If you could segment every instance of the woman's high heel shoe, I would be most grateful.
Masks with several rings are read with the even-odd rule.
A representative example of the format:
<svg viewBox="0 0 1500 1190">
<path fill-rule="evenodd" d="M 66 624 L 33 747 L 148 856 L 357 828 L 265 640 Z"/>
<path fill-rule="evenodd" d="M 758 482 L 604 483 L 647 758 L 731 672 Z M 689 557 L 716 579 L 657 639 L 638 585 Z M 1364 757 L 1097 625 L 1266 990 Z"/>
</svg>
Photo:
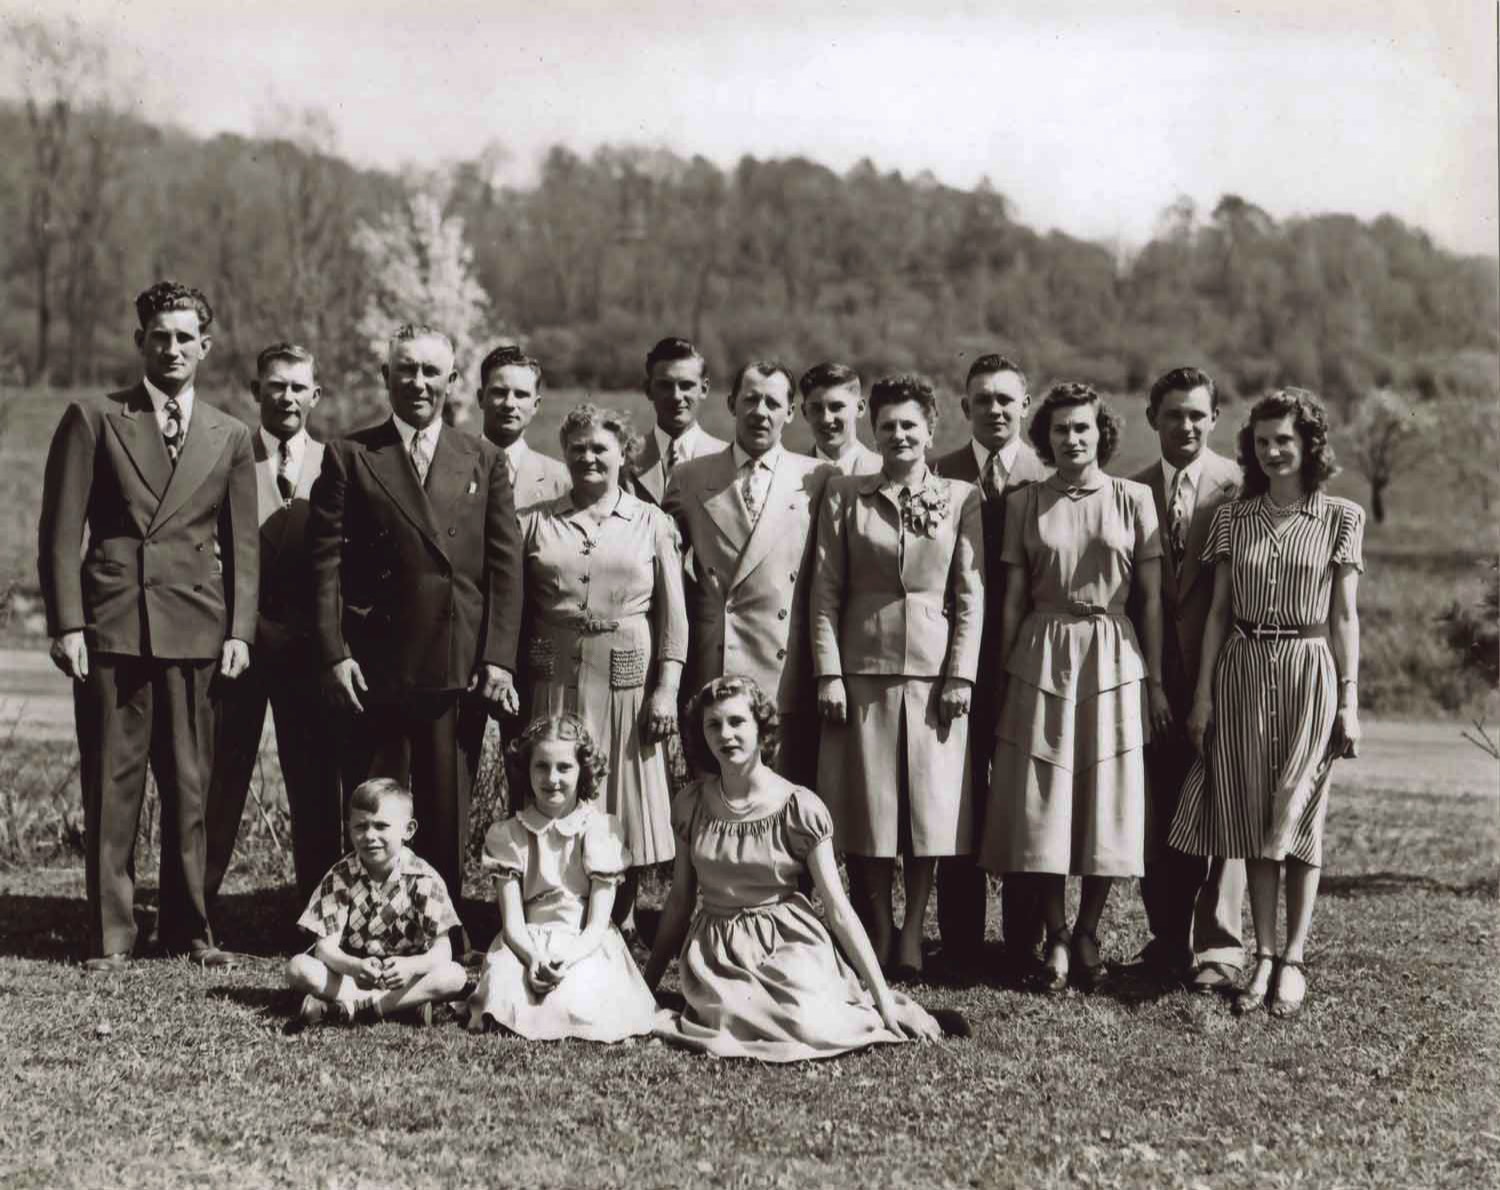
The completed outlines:
<svg viewBox="0 0 1500 1190">
<path fill-rule="evenodd" d="M 1106 964 L 1099 957 L 1099 943 L 1096 935 L 1091 931 L 1075 929 L 1072 935 L 1071 951 L 1073 980 L 1081 988 L 1088 990 L 1095 990 L 1104 982 L 1107 972 Z M 1078 945 L 1085 941 L 1091 944 L 1096 960 L 1092 963 L 1085 962 Z"/>
<path fill-rule="evenodd" d="M 1282 958 L 1279 963 L 1278 975 L 1269 1010 L 1272 1016 L 1279 1019 L 1289 1019 L 1297 1015 L 1301 1010 L 1305 1001 L 1306 991 L 1306 982 L 1304 973 L 1304 963 L 1300 960 Z M 1296 971 L 1301 980 L 1301 989 L 1295 997 L 1283 996 L 1282 985 L 1288 970 Z"/>
<path fill-rule="evenodd" d="M 1054 993 L 1065 991 L 1068 983 L 1070 969 L 1071 931 L 1065 926 L 1047 932 L 1044 948 L 1044 964 L 1039 974 L 1040 987 L 1044 991 Z"/>
<path fill-rule="evenodd" d="M 1256 966 L 1247 985 L 1236 993 L 1232 1005 L 1232 1010 L 1235 1015 L 1244 1015 L 1260 1010 L 1266 1003 L 1274 977 L 1277 959 L 1275 955 L 1265 952 L 1258 952 L 1256 956 Z M 1264 963 L 1266 969 L 1265 978 L 1261 979 L 1261 968 Z"/>
</svg>

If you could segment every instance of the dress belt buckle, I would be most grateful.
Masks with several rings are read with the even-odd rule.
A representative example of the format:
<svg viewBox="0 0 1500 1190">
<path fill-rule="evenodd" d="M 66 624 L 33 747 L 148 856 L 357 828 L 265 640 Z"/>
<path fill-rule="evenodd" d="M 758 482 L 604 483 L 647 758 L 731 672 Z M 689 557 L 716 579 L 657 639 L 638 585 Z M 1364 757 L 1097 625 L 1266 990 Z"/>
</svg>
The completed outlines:
<svg viewBox="0 0 1500 1190">
<path fill-rule="evenodd" d="M 578 619 L 578 631 L 588 635 L 600 635 L 615 631 L 619 628 L 619 621 L 604 618 L 588 613 L 581 613 Z"/>
<path fill-rule="evenodd" d="M 1068 602 L 1067 609 L 1070 614 L 1083 618 L 1096 618 L 1107 614 L 1107 610 L 1104 606 L 1080 601 L 1074 600 Z"/>
</svg>

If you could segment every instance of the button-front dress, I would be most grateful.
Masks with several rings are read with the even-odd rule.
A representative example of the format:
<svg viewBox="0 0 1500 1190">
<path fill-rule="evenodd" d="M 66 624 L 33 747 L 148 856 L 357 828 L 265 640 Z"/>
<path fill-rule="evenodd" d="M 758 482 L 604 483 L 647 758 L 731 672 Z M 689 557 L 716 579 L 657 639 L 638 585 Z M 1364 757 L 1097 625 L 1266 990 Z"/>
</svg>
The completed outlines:
<svg viewBox="0 0 1500 1190">
<path fill-rule="evenodd" d="M 671 860 L 674 855 L 666 747 L 641 741 L 641 709 L 662 660 L 685 660 L 687 637 L 681 558 L 675 526 L 665 513 L 622 490 L 614 509 L 601 525 L 575 507 L 569 494 L 522 513 L 526 608 L 521 663 L 524 681 L 529 683 L 531 715 L 542 716 L 569 711 L 580 714 L 610 762 L 603 807 L 621 820 L 634 865 L 649 865 Z"/>
<path fill-rule="evenodd" d="M 1170 846 L 1190 854 L 1283 860 L 1289 857 L 1319 867 L 1332 764 L 1329 749 L 1339 696 L 1335 661 L 1327 636 L 1271 638 L 1231 630 L 1217 657 L 1214 674 L 1214 721 L 1205 761 L 1199 758 L 1187 777 L 1171 831 Z M 1217 509 L 1202 557 L 1203 563 L 1231 566 L 1234 620 L 1253 625 L 1312 627 L 1328 624 L 1336 567 L 1362 568 L 1363 510 L 1355 503 L 1317 491 L 1291 510 L 1279 510 L 1264 496 L 1240 500 Z"/>
<path fill-rule="evenodd" d="M 980 857 L 990 871 L 1114 877 L 1140 876 L 1143 872 L 1146 801 L 1144 749 L 1148 736 L 1144 660 L 1125 606 L 1138 564 L 1162 555 L 1153 497 L 1147 485 L 1102 474 L 1087 486 L 1071 486 L 1055 475 L 1008 496 L 1002 559 L 1027 586 L 1031 605 L 1004 665 L 1006 684 L 996 732 L 991 799 Z"/>
</svg>

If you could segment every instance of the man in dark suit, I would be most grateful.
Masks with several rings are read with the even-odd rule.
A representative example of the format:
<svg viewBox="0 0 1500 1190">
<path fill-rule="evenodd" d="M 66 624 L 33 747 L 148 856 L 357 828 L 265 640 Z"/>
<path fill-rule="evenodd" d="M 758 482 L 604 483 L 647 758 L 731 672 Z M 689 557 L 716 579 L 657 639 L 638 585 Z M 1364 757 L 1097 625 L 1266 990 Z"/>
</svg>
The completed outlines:
<svg viewBox="0 0 1500 1190">
<path fill-rule="evenodd" d="M 491 350 L 480 365 L 480 385 L 477 396 L 484 436 L 503 451 L 518 511 L 558 497 L 571 489 L 571 477 L 564 462 L 531 448 L 524 434 L 544 402 L 542 365 L 514 345 L 506 344 Z"/>
<path fill-rule="evenodd" d="M 315 632 L 330 697 L 351 717 L 345 749 L 345 784 L 379 775 L 410 784 L 418 827 L 413 847 L 439 871 L 459 905 L 468 822 L 472 748 L 460 740 L 460 702 L 465 691 L 475 691 L 506 714 L 517 710 L 513 676 L 520 621 L 522 584 L 519 528 L 502 452 L 490 442 L 445 427 L 440 416 L 450 387 L 458 381 L 451 339 L 431 326 L 402 326 L 392 340 L 383 370 L 393 417 L 329 445 L 312 491 L 308 530 L 315 585 Z"/>
<path fill-rule="evenodd" d="M 654 408 L 656 422 L 633 463 L 634 473 L 630 488 L 637 497 L 661 506 L 670 476 L 678 463 L 728 449 L 728 443 L 704 431 L 697 421 L 710 387 L 705 359 L 692 343 L 671 336 L 656 343 L 646 357 L 646 377 L 642 388 Z"/>
<path fill-rule="evenodd" d="M 971 441 L 932 463 L 938 475 L 977 484 L 982 491 L 986 565 L 984 626 L 980 653 L 988 668 L 1004 663 L 998 655 L 1006 567 L 1001 561 L 1006 495 L 1047 477 L 1047 470 L 1024 440 L 1023 420 L 1030 401 L 1026 378 L 1018 363 L 999 354 L 985 354 L 974 360 L 967 374 L 962 408 L 970 423 Z M 975 855 L 943 858 L 937 871 L 938 917 L 945 959 L 958 968 L 974 967 L 982 955 L 988 884 Z M 990 772 L 998 707 L 993 700 L 993 684 L 980 682 L 974 688 L 970 723 L 970 759 L 974 797 L 976 838 L 982 837 L 985 810 L 990 797 Z M 1010 962 L 1019 968 L 1041 940 L 1041 921 L 1025 877 L 1013 874 L 1002 881 L 1002 933 Z"/>
<path fill-rule="evenodd" d="M 1199 368 L 1185 367 L 1166 372 L 1150 389 L 1147 417 L 1159 436 L 1161 459 L 1131 478 L 1152 488 L 1163 541 L 1163 681 L 1172 713 L 1171 729 L 1153 739 L 1147 751 L 1149 795 L 1147 862 L 1141 889 L 1152 935 L 1143 958 L 1170 982 L 1186 979 L 1200 991 L 1232 987 L 1243 963 L 1242 921 L 1245 875 L 1243 861 L 1186 855 L 1167 846 L 1166 839 L 1194 752 L 1185 730 L 1194 695 L 1203 631 L 1212 600 L 1213 572 L 1199 562 L 1215 509 L 1237 496 L 1241 480 L 1239 465 L 1211 451 L 1207 443 L 1218 416 L 1217 388 L 1211 377 Z"/>
<path fill-rule="evenodd" d="M 169 953 L 185 953 L 202 966 L 228 967 L 232 958 L 213 944 L 206 908 L 204 803 L 212 766 L 213 712 L 208 690 L 215 677 L 235 681 L 246 668 L 256 621 L 258 565 L 255 475 L 250 433 L 242 423 L 195 399 L 194 378 L 211 345 L 212 310 L 200 291 L 163 280 L 136 298 L 144 379 L 130 389 L 70 403 L 52 440 L 46 467 L 39 535 L 39 571 L 54 662 L 73 680 L 85 823 L 90 970 L 107 973 L 124 969 L 134 946 L 134 847 L 149 760 L 161 801 L 160 941 Z"/>
<path fill-rule="evenodd" d="M 211 909 L 231 860 L 257 758 L 268 704 L 273 716 L 279 761 L 291 816 L 293 862 L 299 899 L 304 905 L 325 873 L 343 854 L 342 804 L 336 748 L 329 746 L 314 631 L 312 569 L 306 539 L 309 494 L 322 466 L 324 445 L 308 436 L 307 422 L 320 397 L 314 356 L 304 347 L 281 341 L 262 350 L 250 388 L 258 406 L 260 424 L 252 439 L 256 467 L 260 562 L 259 616 L 254 641 L 254 664 L 244 677 L 218 692 L 215 761 L 207 808 L 207 857 L 205 889 Z"/>
</svg>

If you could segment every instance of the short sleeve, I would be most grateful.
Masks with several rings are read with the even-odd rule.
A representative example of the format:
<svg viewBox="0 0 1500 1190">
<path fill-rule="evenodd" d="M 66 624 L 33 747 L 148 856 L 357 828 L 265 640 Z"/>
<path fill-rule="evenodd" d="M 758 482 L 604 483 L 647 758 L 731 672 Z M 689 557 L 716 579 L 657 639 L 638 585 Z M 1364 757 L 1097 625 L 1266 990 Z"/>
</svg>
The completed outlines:
<svg viewBox="0 0 1500 1190">
<path fill-rule="evenodd" d="M 1231 551 L 1231 524 L 1232 510 L 1236 505 L 1232 502 L 1220 505 L 1215 511 L 1200 559 L 1204 563 L 1213 564 L 1229 558 Z"/>
<path fill-rule="evenodd" d="M 1136 563 L 1163 556 L 1163 552 L 1155 504 L 1149 488 L 1135 483 L 1130 490 L 1134 524 L 1134 559 Z"/>
<path fill-rule="evenodd" d="M 614 815 L 599 811 L 588 825 L 582 839 L 582 858 L 584 870 L 590 879 L 618 883 L 630 865 L 630 854 L 626 844 L 622 825 Z"/>
<path fill-rule="evenodd" d="M 1336 528 L 1331 561 L 1335 565 L 1345 565 L 1353 567 L 1357 571 L 1363 571 L 1362 547 L 1365 521 L 1364 510 L 1358 505 L 1351 502 L 1342 502 L 1336 506 L 1340 522 Z"/>
<path fill-rule="evenodd" d="M 701 795 L 702 785 L 701 781 L 695 781 L 683 788 L 672 801 L 671 814 L 671 821 L 673 833 L 679 842 L 685 845 L 690 844 L 692 827 Z"/>
<path fill-rule="evenodd" d="M 297 923 L 299 928 L 318 938 L 339 938 L 346 928 L 350 901 L 348 886 L 343 874 L 346 861 L 341 860 L 322 879 Z"/>
<path fill-rule="evenodd" d="M 447 932 L 461 924 L 444 881 L 436 871 L 429 868 L 414 880 L 411 894 L 412 906 L 421 921 L 424 949 L 428 948 Z"/>
<path fill-rule="evenodd" d="M 481 860 L 483 869 L 501 881 L 510 880 L 523 880 L 526 873 L 529 847 L 526 829 L 517 816 L 494 823 L 486 832 Z"/>
<path fill-rule="evenodd" d="M 790 796 L 786 811 L 786 825 L 789 849 L 795 858 L 802 860 L 821 842 L 832 837 L 834 832 L 833 819 L 826 805 L 816 794 L 802 787 L 796 787 Z"/>
<path fill-rule="evenodd" d="M 1024 539 L 1025 522 L 1030 518 L 1038 484 L 1032 483 L 1006 495 L 1005 518 L 1000 561 L 1022 568 L 1026 566 Z"/>
</svg>

